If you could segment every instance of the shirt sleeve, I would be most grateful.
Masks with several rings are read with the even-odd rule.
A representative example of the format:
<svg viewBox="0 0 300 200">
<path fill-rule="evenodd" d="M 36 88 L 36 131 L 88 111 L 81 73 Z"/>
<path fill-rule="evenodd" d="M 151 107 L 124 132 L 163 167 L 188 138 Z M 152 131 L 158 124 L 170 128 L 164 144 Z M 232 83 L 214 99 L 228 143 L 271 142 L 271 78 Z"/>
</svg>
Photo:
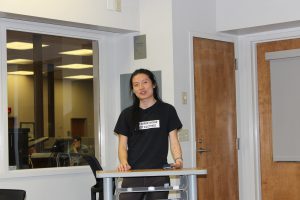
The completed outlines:
<svg viewBox="0 0 300 200">
<path fill-rule="evenodd" d="M 122 111 L 118 119 L 114 129 L 114 132 L 118 134 L 124 135 L 128 137 L 130 129 L 129 131 L 129 128 L 128 119 L 127 119 L 125 110 L 123 111 Z"/>
<path fill-rule="evenodd" d="M 182 124 L 179 118 L 175 109 L 172 105 L 170 105 L 169 110 L 169 114 L 168 118 L 169 116 L 168 123 L 168 132 L 170 132 L 176 129 L 178 130 L 182 128 Z"/>
</svg>

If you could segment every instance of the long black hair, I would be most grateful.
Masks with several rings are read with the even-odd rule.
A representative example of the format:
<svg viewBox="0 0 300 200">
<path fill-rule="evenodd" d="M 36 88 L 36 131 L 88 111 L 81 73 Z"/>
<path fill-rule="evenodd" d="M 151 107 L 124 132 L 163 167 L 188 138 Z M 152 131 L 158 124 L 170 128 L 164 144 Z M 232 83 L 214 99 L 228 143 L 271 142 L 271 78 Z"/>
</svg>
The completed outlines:
<svg viewBox="0 0 300 200">
<path fill-rule="evenodd" d="M 131 122 L 134 128 L 134 132 L 138 132 L 138 124 L 140 117 L 140 112 L 139 105 L 140 101 L 133 91 L 133 85 L 132 81 L 135 76 L 139 74 L 144 74 L 148 76 L 152 83 L 155 87 L 153 89 L 153 97 L 158 101 L 162 101 L 160 97 L 159 96 L 159 90 L 155 76 L 150 70 L 145 69 L 141 68 L 142 69 L 138 69 L 133 72 L 130 78 L 130 92 L 132 96 L 133 100 L 133 104 L 132 106 L 133 108 L 132 113 L 132 117 Z"/>
</svg>

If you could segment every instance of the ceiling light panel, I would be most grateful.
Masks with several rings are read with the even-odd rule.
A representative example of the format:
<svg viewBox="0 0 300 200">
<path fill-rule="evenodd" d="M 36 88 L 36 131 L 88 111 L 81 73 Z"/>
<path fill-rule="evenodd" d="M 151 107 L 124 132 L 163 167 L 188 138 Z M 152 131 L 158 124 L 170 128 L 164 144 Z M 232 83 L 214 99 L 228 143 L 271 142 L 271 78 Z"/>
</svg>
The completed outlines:
<svg viewBox="0 0 300 200">
<path fill-rule="evenodd" d="M 8 72 L 9 75 L 32 75 L 35 73 L 31 71 L 14 71 L 12 72 Z"/>
<path fill-rule="evenodd" d="M 56 66 L 56 68 L 73 69 L 82 69 L 93 68 L 93 65 L 85 64 L 78 64 L 74 63 L 76 64 L 71 64 Z"/>
<path fill-rule="evenodd" d="M 74 76 L 69 76 L 63 77 L 66 79 L 91 79 L 94 77 L 91 75 L 76 75 Z"/>
<path fill-rule="evenodd" d="M 31 43 L 26 42 L 22 42 L 14 41 L 16 42 L 11 42 L 7 43 L 7 49 L 23 50 L 26 50 L 33 49 L 33 44 Z M 48 45 L 42 44 L 42 47 L 46 47 L 50 45 Z"/>
<path fill-rule="evenodd" d="M 22 65 L 23 63 L 23 65 L 28 64 L 32 64 L 33 62 L 33 60 L 27 59 L 14 59 L 12 60 L 8 60 L 7 63 L 10 64 L 18 64 Z"/>
<path fill-rule="evenodd" d="M 68 55 L 83 56 L 91 56 L 93 54 L 93 50 L 89 49 L 77 49 L 79 50 L 66 51 L 58 53 L 61 54 Z"/>
</svg>

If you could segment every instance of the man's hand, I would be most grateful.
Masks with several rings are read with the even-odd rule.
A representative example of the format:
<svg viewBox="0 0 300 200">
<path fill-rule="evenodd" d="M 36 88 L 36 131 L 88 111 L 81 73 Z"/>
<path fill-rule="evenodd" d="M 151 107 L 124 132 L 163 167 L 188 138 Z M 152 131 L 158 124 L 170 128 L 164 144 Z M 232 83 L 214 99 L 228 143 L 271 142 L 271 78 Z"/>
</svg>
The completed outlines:
<svg viewBox="0 0 300 200">
<path fill-rule="evenodd" d="M 181 159 L 176 159 L 175 163 L 172 163 L 171 166 L 176 169 L 181 169 L 183 166 L 183 160 Z"/>
<path fill-rule="evenodd" d="M 124 164 L 120 163 L 118 167 L 118 171 L 127 171 L 131 169 L 131 166 L 127 163 L 122 163 Z"/>
</svg>

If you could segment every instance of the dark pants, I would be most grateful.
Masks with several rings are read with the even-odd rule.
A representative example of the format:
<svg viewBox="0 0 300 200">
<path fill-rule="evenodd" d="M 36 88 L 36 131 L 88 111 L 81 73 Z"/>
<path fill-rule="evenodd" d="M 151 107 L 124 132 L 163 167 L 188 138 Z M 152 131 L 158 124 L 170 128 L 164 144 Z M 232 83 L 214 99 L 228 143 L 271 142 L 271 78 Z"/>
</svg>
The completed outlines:
<svg viewBox="0 0 300 200">
<path fill-rule="evenodd" d="M 167 183 L 170 184 L 170 178 L 167 176 L 163 176 L 159 177 L 146 177 L 128 178 L 124 178 L 122 183 L 122 187 L 124 188 L 143 187 L 148 187 L 152 186 L 154 187 L 163 186 Z M 137 193 L 133 192 L 135 193 L 124 193 L 120 194 L 120 200 L 143 200 L 145 196 L 146 200 L 167 199 L 168 197 L 168 193 L 170 192 L 153 192 L 141 193 Z"/>
</svg>

